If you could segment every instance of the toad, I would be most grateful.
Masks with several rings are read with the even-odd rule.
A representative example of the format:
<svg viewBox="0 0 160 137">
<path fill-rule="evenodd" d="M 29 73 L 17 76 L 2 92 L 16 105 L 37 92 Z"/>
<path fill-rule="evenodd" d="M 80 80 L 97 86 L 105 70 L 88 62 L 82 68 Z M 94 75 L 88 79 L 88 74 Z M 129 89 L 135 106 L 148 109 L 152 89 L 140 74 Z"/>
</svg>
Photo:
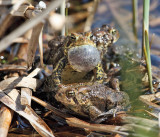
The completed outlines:
<svg viewBox="0 0 160 137">
<path fill-rule="evenodd" d="M 80 84 L 62 85 L 62 86 L 58 91 L 55 96 L 56 100 L 60 102 L 67 108 L 73 112 L 78 114 L 82 116 L 89 117 L 92 122 L 99 123 L 105 120 L 108 116 L 112 115 L 121 110 L 125 108 L 129 103 L 129 99 L 128 95 L 124 92 L 120 91 L 116 91 L 108 87 L 103 84 L 94 84 L 88 85 L 90 84 L 78 83 Z"/>
<path fill-rule="evenodd" d="M 106 26 L 108 25 L 104 25 L 100 28 L 98 28 L 88 32 L 80 33 L 72 33 L 71 35 L 64 37 L 58 37 L 54 39 L 49 42 L 49 46 L 51 49 L 46 52 L 44 56 L 44 62 L 47 64 L 53 64 L 53 68 L 54 68 L 52 75 L 45 80 L 43 88 L 46 89 L 50 91 L 53 91 L 57 87 L 62 84 L 80 83 L 83 82 L 95 81 L 98 83 L 102 83 L 104 78 L 106 75 L 104 72 L 102 64 L 102 60 L 104 55 L 107 51 L 107 47 L 111 45 L 118 40 L 119 36 L 119 34 L 117 30 L 112 27 Z"/>
</svg>

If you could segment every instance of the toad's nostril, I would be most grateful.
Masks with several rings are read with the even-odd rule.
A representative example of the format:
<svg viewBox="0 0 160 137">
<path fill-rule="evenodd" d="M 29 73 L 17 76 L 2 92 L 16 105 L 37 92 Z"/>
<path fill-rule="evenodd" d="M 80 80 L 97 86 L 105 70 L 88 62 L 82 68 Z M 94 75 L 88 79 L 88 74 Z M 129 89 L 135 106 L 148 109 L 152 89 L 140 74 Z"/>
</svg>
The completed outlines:
<svg viewBox="0 0 160 137">
<path fill-rule="evenodd" d="M 90 45 L 81 45 L 83 46 L 78 46 L 71 48 L 68 52 L 68 58 L 69 62 L 73 69 L 79 72 L 86 71 L 84 72 L 88 72 L 94 69 L 100 61 L 100 54 L 97 48 Z"/>
</svg>

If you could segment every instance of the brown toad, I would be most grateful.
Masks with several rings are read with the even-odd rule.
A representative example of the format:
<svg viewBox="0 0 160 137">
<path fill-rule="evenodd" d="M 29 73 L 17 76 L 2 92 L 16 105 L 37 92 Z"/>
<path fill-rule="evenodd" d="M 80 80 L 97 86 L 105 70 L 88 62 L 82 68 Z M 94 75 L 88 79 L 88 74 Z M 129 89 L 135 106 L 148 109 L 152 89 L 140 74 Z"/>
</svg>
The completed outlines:
<svg viewBox="0 0 160 137">
<path fill-rule="evenodd" d="M 99 83 L 102 83 L 104 78 L 106 74 L 104 72 L 102 65 L 102 61 L 104 53 L 107 51 L 107 47 L 111 45 L 118 40 L 119 36 L 119 34 L 117 30 L 112 27 L 110 27 L 106 25 L 105 25 L 100 28 L 96 29 L 92 31 L 81 33 L 73 33 L 69 36 L 65 37 L 59 37 L 56 39 L 54 39 L 49 42 L 49 46 L 51 49 L 47 52 L 45 53 L 44 58 L 44 62 L 47 64 L 53 64 L 54 69 L 52 75 L 45 80 L 44 85 L 44 89 L 53 90 L 59 85 L 62 84 L 67 84 L 84 82 L 95 81 Z M 93 75 L 88 75 L 89 71 L 94 73 L 94 78 L 92 77 Z"/>
<path fill-rule="evenodd" d="M 102 84 L 86 84 L 82 83 L 82 84 L 63 85 L 58 91 L 55 96 L 56 100 L 62 103 L 67 108 L 80 115 L 87 117 L 89 117 L 91 121 L 98 123 L 102 121 L 108 117 L 109 115 L 113 115 L 114 114 L 118 111 L 125 108 L 129 103 L 129 99 L 128 95 L 124 92 L 119 91 L 115 91 L 112 89 Z"/>
</svg>

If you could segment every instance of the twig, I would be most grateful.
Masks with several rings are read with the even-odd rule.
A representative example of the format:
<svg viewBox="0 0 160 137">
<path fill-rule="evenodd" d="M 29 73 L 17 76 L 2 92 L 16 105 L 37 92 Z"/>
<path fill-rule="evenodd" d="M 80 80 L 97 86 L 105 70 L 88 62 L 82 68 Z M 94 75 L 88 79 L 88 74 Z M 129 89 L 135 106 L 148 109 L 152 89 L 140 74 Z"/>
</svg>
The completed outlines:
<svg viewBox="0 0 160 137">
<path fill-rule="evenodd" d="M 37 47 L 37 45 L 39 41 L 39 36 L 43 29 L 44 24 L 42 22 L 33 27 L 31 38 L 29 42 L 27 54 L 27 66 L 29 70 L 30 68 L 31 67 L 34 60 L 35 54 Z"/>
<path fill-rule="evenodd" d="M 65 1 L 66 0 L 64 0 L 62 4 L 61 3 L 60 12 L 63 17 L 65 17 L 65 5 L 66 7 L 65 3 L 66 5 Z M 65 25 L 64 25 L 61 32 L 61 35 L 65 36 Z"/>
<path fill-rule="evenodd" d="M 37 68 L 31 72 L 27 77 L 31 77 L 32 78 L 38 74 L 38 73 L 42 71 L 42 69 L 38 68 Z"/>
<path fill-rule="evenodd" d="M 17 3 L 19 0 L 0 0 L 0 5 L 9 5 Z"/>
<path fill-rule="evenodd" d="M 28 67 L 17 65 L 0 65 L 0 71 L 18 71 L 23 70 L 24 72 L 27 68 Z"/>
<path fill-rule="evenodd" d="M 0 136 L 3 137 L 7 137 L 8 132 L 12 119 L 14 111 L 10 109 L 4 105 L 2 105 L 0 109 Z"/>
<path fill-rule="evenodd" d="M 77 118 L 61 112 L 57 109 L 49 104 L 33 96 L 30 98 L 44 107 L 52 111 L 58 116 L 62 117 L 62 118 L 66 119 L 66 121 L 70 126 L 82 128 L 87 128 L 92 131 L 98 131 L 113 133 L 117 133 L 128 136 L 129 134 L 125 132 L 121 132 L 123 131 L 127 131 L 130 130 L 122 126 L 107 125 L 99 124 L 91 124 Z"/>
<path fill-rule="evenodd" d="M 12 32 L 0 41 L 0 46 L 1 44 L 0 51 L 0 52 L 7 48 L 12 42 L 14 39 L 20 36 L 25 33 L 25 32 L 33 27 L 37 24 L 39 23 L 48 16 L 48 13 L 60 6 L 60 4 L 64 1 L 62 0 L 57 0 L 59 1 L 55 1 L 51 2 L 47 9 L 42 12 L 42 13 L 37 16 L 32 18 L 32 19 L 27 21 L 14 31 Z"/>
</svg>

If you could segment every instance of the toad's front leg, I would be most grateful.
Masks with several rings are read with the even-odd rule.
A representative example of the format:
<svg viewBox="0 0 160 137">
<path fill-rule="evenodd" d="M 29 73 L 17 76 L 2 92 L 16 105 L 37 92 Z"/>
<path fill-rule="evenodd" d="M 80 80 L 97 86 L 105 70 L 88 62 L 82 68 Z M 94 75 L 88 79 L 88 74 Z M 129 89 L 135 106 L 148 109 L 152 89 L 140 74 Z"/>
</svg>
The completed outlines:
<svg viewBox="0 0 160 137">
<path fill-rule="evenodd" d="M 88 109 L 90 120 L 95 123 L 96 123 L 96 121 L 99 116 L 99 114 L 100 116 L 103 112 L 98 109 L 97 107 L 93 106 L 89 106 Z"/>
<path fill-rule="evenodd" d="M 112 109 L 106 112 L 103 112 L 100 110 L 95 106 L 89 106 L 89 110 L 88 108 L 89 112 L 90 120 L 95 123 L 100 123 L 106 120 L 107 118 L 108 120 L 108 116 L 111 116 L 116 114 L 117 110 L 118 109 Z"/>
<path fill-rule="evenodd" d="M 61 83 L 61 74 L 66 65 L 67 61 L 66 57 L 62 57 L 64 58 L 61 58 L 55 68 L 50 76 L 45 79 L 43 87 L 43 90 L 47 91 L 50 90 L 48 91 L 53 91 L 57 90 L 57 88 Z"/>
<path fill-rule="evenodd" d="M 112 109 L 106 112 L 104 112 L 98 115 L 94 121 L 94 123 L 100 123 L 108 119 L 109 115 L 110 116 L 116 117 L 115 116 L 118 111 L 118 109 L 114 108 L 116 109 Z"/>
<path fill-rule="evenodd" d="M 104 71 L 101 63 L 100 63 L 95 67 L 94 72 L 95 81 L 99 83 L 103 83 L 104 78 L 106 77 L 106 73 Z"/>
<path fill-rule="evenodd" d="M 52 73 L 52 79 L 56 85 L 57 87 L 60 83 L 61 85 L 61 76 L 62 72 L 66 65 L 67 61 L 66 57 L 62 57 L 64 58 L 60 59 L 58 63 Z"/>
</svg>

